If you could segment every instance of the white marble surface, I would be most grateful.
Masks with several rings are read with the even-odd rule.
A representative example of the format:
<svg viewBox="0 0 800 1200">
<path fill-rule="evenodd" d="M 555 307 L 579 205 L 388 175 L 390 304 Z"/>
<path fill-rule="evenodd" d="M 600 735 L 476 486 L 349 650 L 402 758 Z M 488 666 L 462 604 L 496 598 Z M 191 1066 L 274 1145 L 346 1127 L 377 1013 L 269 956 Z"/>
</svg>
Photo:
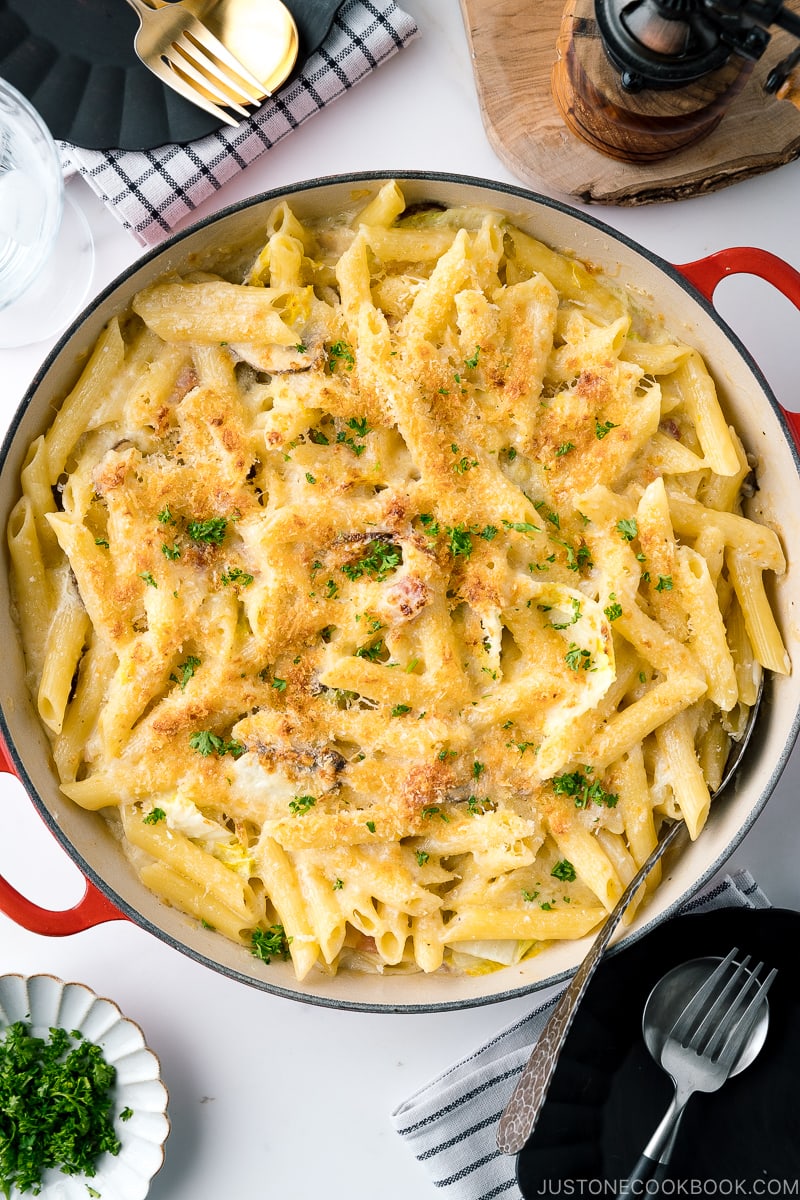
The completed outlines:
<svg viewBox="0 0 800 1200">
<path fill-rule="evenodd" d="M 327 1196 L 361 1200 L 402 1200 L 435 1195 L 435 1190 L 393 1130 L 388 1114 L 398 1102 L 528 1009 L 525 999 L 479 1009 L 420 1016 L 361 1015 L 306 1006 L 258 993 L 195 964 L 129 923 L 117 923 L 55 940 L 23 931 L 0 914 L 0 973 L 45 971 L 83 982 L 116 1000 L 127 1015 L 138 1021 L 161 1058 L 170 1093 L 172 1126 L 165 1166 L 151 1187 L 153 1200 L 209 1200 L 267 1196 L 287 1200 Z M 302 127 L 229 184 L 198 216 L 269 188 L 315 176 L 362 170 L 437 169 L 519 183 L 491 149 L 482 126 L 464 29 L 456 0 L 404 0 L 420 27 L 421 37 L 357 88 Z M 592 213 L 677 264 L 732 245 L 761 245 L 800 267 L 800 233 L 797 216 L 800 162 L 720 192 L 685 202 L 632 209 L 593 206 Z M 77 871 L 45 830 L 16 780 L 0 776 L 0 871 L 39 904 L 61 907 L 75 902 L 83 890 Z M 790 304 L 756 279 L 727 280 L 717 292 L 718 307 L 756 357 L 782 403 L 798 410 L 796 352 L 800 319 Z M 800 760 L 796 752 L 769 804 L 730 862 L 751 868 L 776 904 L 800 909 L 800 820 L 795 812 Z M 93 223 L 98 256 L 94 290 L 101 288 L 141 252 L 79 178 L 68 186 Z M 8 422 L 49 345 L 40 343 L 21 350 L 1 351 L 0 428 Z"/>
</svg>

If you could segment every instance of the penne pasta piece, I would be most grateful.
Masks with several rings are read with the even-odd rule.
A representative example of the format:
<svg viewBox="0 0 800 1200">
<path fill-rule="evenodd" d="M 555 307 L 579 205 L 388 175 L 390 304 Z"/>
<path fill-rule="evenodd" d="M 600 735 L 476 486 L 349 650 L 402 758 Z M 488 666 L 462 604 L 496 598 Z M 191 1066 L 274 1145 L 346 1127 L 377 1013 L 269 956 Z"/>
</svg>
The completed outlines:
<svg viewBox="0 0 800 1200">
<path fill-rule="evenodd" d="M 312 968 L 319 955 L 320 947 L 302 897 L 296 873 L 289 857 L 272 838 L 262 836 L 254 850 L 254 856 L 259 867 L 261 876 L 268 882 L 268 896 L 277 913 L 285 931 L 293 964 L 299 979 L 303 979 Z"/>
<path fill-rule="evenodd" d="M 568 819 L 568 814 L 563 805 L 556 813 L 549 816 L 547 821 L 548 827 L 561 855 L 571 864 L 581 879 L 594 894 L 607 911 L 611 911 L 622 893 L 624 884 L 607 852 L 596 836 L 592 835 L 584 826 Z"/>
<path fill-rule="evenodd" d="M 180 874 L 163 861 L 151 861 L 141 866 L 140 875 L 143 883 L 169 904 L 198 919 L 203 925 L 222 934 L 233 941 L 248 943 L 256 920 L 255 914 L 245 922 L 241 912 L 230 909 L 204 884 Z"/>
<path fill-rule="evenodd" d="M 764 668 L 780 674 L 789 674 L 790 662 L 765 591 L 762 568 L 746 553 L 731 549 L 727 556 L 728 569 L 744 618 L 745 627 L 756 659 Z"/>
<path fill-rule="evenodd" d="M 61 733 L 76 671 L 79 664 L 90 628 L 89 618 L 71 587 L 67 586 L 65 590 L 66 594 L 59 606 L 49 629 L 44 650 L 44 659 L 37 697 L 38 708 L 42 720 L 56 735 Z"/>
<path fill-rule="evenodd" d="M 162 283 L 142 292 L 134 300 L 133 307 L 151 329 L 166 341 L 198 343 L 202 345 L 237 342 L 258 344 L 273 343 L 282 346 L 292 346 L 298 339 L 298 334 L 285 323 L 277 305 L 282 294 L 271 288 L 251 288 L 222 281 L 204 281 L 193 285 L 181 283 Z"/>
<path fill-rule="evenodd" d="M 688 617 L 689 630 L 687 641 L 698 663 L 703 667 L 708 685 L 708 696 L 719 711 L 728 712 L 738 700 L 738 688 L 733 657 L 728 646 L 726 629 L 718 599 L 717 590 L 705 558 L 689 547 L 681 547 L 676 556 L 676 576 L 683 605 Z"/>
<path fill-rule="evenodd" d="M 432 973 L 440 969 L 444 960 L 444 927 L 440 910 L 411 918 L 411 934 L 415 959 L 422 971 Z"/>
<path fill-rule="evenodd" d="M 358 212 L 355 223 L 359 225 L 374 226 L 388 228 L 400 217 L 406 207 L 404 195 L 396 181 L 392 180 L 381 186 L 377 193 L 369 203 Z"/>
<path fill-rule="evenodd" d="M 114 383 L 123 361 L 124 345 L 118 321 L 113 319 L 102 333 L 76 385 L 63 402 L 45 439 L 50 484 L 54 485 L 63 471 L 69 456 L 82 434 L 100 423 L 106 410 L 107 398 L 114 390 Z"/>
<path fill-rule="evenodd" d="M 244 927 L 256 924 L 259 915 L 257 903 L 251 887 L 239 875 L 185 835 L 168 827 L 163 819 L 149 824 L 146 819 L 147 813 L 138 808 L 123 806 L 119 809 L 128 842 L 157 861 L 167 864 L 172 871 L 196 885 L 237 916 Z"/>
<path fill-rule="evenodd" d="M 740 468 L 739 456 L 718 400 L 714 383 L 697 351 L 689 351 L 676 373 L 676 381 L 681 389 L 706 461 L 713 471 L 720 476 L 735 476 Z"/>
<path fill-rule="evenodd" d="M 542 942 L 583 937 L 599 924 L 607 914 L 606 907 L 582 908 L 564 906 L 550 911 L 477 908 L 460 912 L 448 924 L 445 932 L 446 944 L 451 945 L 466 941 L 501 939 Z"/>
<path fill-rule="evenodd" d="M 697 838 L 707 819 L 710 806 L 710 796 L 708 782 L 704 776 L 698 759 L 695 744 L 695 724 L 689 713 L 682 711 L 656 729 L 655 735 L 666 761 L 669 780 L 678 810 L 685 822 L 692 840 Z"/>
</svg>

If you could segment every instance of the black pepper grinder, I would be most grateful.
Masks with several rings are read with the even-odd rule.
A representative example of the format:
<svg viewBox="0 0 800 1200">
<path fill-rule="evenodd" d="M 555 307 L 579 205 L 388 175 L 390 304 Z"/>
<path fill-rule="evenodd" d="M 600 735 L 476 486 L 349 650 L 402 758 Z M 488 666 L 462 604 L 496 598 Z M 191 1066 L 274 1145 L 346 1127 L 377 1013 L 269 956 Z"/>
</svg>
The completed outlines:
<svg viewBox="0 0 800 1200">
<path fill-rule="evenodd" d="M 769 26 L 778 25 L 800 39 L 800 17 L 777 0 L 569 0 L 563 14 L 552 81 L 553 96 L 569 129 L 588 144 L 612 158 L 639 163 L 655 162 L 705 138 L 716 127 L 746 83 L 754 65 L 770 42 Z M 779 95 L 800 55 L 797 51 L 770 73 L 766 89 Z"/>
</svg>

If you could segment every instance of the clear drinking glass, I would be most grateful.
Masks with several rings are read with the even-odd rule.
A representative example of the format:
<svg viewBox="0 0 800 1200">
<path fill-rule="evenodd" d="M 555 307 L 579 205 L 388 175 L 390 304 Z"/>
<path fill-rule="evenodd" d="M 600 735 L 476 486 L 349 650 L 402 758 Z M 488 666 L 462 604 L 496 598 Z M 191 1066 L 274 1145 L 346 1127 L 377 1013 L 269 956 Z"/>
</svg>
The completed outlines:
<svg viewBox="0 0 800 1200">
<path fill-rule="evenodd" d="M 82 211 L 66 197 L 59 154 L 49 130 L 30 102 L 12 86 L 0 78 L 0 347 L 16 347 L 42 340 L 62 331 L 82 305 L 91 281 L 94 263 L 93 237 Z"/>
</svg>

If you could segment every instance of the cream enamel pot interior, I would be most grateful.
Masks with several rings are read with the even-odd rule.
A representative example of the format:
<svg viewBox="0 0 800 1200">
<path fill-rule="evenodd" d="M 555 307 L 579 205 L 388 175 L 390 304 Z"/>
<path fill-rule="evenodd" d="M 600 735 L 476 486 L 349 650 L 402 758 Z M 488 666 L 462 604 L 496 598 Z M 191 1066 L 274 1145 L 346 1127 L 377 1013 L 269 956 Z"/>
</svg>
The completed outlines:
<svg viewBox="0 0 800 1200">
<path fill-rule="evenodd" d="M 788 560 L 788 571 L 775 585 L 773 596 L 787 648 L 797 667 L 791 676 L 769 679 L 753 739 L 733 783 L 714 807 L 703 835 L 667 863 L 660 891 L 622 936 L 634 940 L 671 914 L 722 865 L 751 826 L 776 785 L 796 738 L 800 705 L 800 638 L 794 598 L 800 595 L 793 549 L 800 548 L 800 472 L 793 437 L 800 437 L 800 420 L 782 410 L 755 363 L 709 302 L 715 286 L 726 275 L 745 271 L 768 279 L 800 309 L 800 273 L 767 252 L 738 248 L 683 267 L 671 266 L 594 219 L 521 189 L 468 178 L 436 174 L 374 174 L 317 180 L 263 195 L 218 214 L 145 256 L 100 295 L 67 332 L 38 373 L 13 420 L 0 460 L 0 517 L 4 531 L 17 493 L 19 473 L 27 445 L 47 426 L 106 321 L 126 308 L 135 292 L 167 272 L 241 261 L 262 245 L 266 216 L 277 200 L 287 198 L 301 218 L 345 209 L 389 178 L 398 178 L 409 203 L 429 202 L 499 208 L 541 240 L 600 268 L 608 277 L 624 282 L 662 314 L 669 329 L 699 349 L 712 370 L 725 410 L 759 463 L 759 486 L 752 511 L 779 530 Z M 102 816 L 79 809 L 60 793 L 45 736 L 26 691 L 21 650 L 10 612 L 8 560 L 4 535 L 0 608 L 6 663 L 1 714 L 5 749 L 0 755 L 0 768 L 18 774 L 41 817 L 87 878 L 87 893 L 73 909 L 59 914 L 43 910 L 0 878 L 0 909 L 36 933 L 69 934 L 104 921 L 128 918 L 194 959 L 242 983 L 301 1001 L 370 1011 L 430 1011 L 483 1004 L 532 991 L 567 977 L 588 949 L 589 939 L 555 946 L 519 966 L 476 977 L 405 975 L 315 975 L 298 984 L 289 963 L 266 964 L 158 901 L 138 881 Z"/>
</svg>

